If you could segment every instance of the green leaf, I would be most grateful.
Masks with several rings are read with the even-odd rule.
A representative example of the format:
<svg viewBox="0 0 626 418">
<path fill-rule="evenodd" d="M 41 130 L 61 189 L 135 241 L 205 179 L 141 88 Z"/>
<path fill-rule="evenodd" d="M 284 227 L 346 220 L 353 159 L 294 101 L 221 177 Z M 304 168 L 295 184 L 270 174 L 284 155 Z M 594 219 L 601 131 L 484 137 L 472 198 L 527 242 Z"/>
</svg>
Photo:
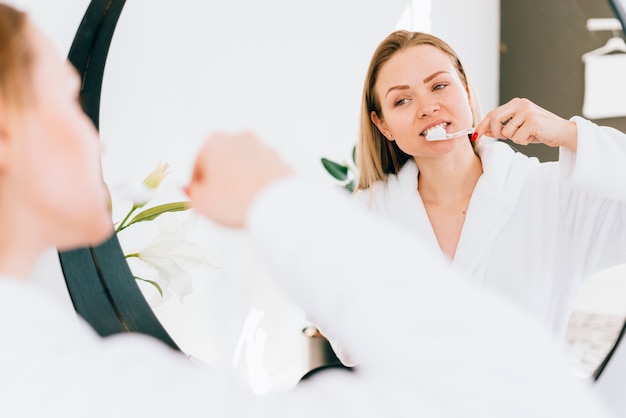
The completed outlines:
<svg viewBox="0 0 626 418">
<path fill-rule="evenodd" d="M 352 151 L 352 159 L 355 165 L 356 165 L 356 145 L 354 145 Z"/>
<path fill-rule="evenodd" d="M 134 276 L 135 279 L 141 281 L 148 283 L 152 285 L 156 288 L 159 293 L 161 297 L 163 297 L 163 293 L 161 288 L 159 284 L 156 282 L 152 280 L 144 279 L 140 277 L 136 276 Z"/>
<path fill-rule="evenodd" d="M 343 181 L 347 179 L 348 167 L 322 157 L 321 161 L 324 167 L 331 176 L 338 180 Z"/>
<path fill-rule="evenodd" d="M 135 223 L 146 221 L 151 221 L 155 219 L 164 213 L 169 212 L 174 212 L 188 210 L 190 207 L 188 202 L 173 202 L 156 206 L 145 210 L 139 213 L 129 222 L 122 228 L 120 230 L 126 228 Z"/>
<path fill-rule="evenodd" d="M 355 186 L 356 186 L 355 181 L 356 180 L 353 180 L 348 183 L 344 185 L 344 188 L 351 192 L 351 193 L 354 192 Z"/>
</svg>

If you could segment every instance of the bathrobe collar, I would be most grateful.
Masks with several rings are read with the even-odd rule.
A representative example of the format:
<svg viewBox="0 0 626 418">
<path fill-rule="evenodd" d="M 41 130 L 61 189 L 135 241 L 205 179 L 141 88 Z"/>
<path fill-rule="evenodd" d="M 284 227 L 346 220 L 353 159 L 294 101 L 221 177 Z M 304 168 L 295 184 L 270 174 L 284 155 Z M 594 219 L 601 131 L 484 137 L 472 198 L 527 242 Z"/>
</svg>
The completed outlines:
<svg viewBox="0 0 626 418">
<path fill-rule="evenodd" d="M 490 138 L 483 137 L 477 147 L 477 153 L 482 160 L 483 171 L 472 194 L 454 259 L 452 265 L 474 276 L 499 233 L 515 209 L 527 175 L 527 165 L 530 159 L 515 152 L 507 145 Z M 390 175 L 386 183 L 391 215 L 438 249 L 439 246 L 420 195 L 417 191 L 419 170 L 414 161 L 410 159 L 395 177 Z"/>
</svg>

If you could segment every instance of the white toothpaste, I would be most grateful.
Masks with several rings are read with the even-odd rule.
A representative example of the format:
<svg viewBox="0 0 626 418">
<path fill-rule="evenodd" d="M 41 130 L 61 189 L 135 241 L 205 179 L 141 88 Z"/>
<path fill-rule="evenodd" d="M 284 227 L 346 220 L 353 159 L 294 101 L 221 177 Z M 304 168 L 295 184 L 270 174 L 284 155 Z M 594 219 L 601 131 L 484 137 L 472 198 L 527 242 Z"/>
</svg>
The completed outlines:
<svg viewBox="0 0 626 418">
<path fill-rule="evenodd" d="M 444 127 L 439 126 L 435 128 L 430 130 L 427 134 L 426 139 L 431 141 L 434 140 L 442 140 L 446 139 L 446 132 L 444 128 Z"/>
</svg>

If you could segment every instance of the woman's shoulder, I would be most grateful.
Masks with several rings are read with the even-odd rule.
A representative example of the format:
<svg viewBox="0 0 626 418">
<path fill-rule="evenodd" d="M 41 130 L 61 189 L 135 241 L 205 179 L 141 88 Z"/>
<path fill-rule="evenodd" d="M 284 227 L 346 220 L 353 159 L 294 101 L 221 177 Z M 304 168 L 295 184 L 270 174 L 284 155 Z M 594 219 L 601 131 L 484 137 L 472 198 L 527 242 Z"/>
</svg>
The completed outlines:
<svg viewBox="0 0 626 418">
<path fill-rule="evenodd" d="M 408 188 L 415 190 L 417 186 L 417 178 L 418 170 L 414 160 L 408 160 L 397 174 L 388 174 L 386 178 L 375 182 L 365 189 L 358 189 L 353 195 L 354 199 L 370 207 L 378 202 L 386 201 L 404 190 Z"/>
<path fill-rule="evenodd" d="M 377 181 L 373 183 L 368 187 L 364 189 L 359 189 L 355 192 L 355 196 L 365 194 L 372 195 L 376 195 L 386 191 L 393 190 L 396 188 L 405 186 L 409 183 L 413 182 L 416 186 L 418 170 L 417 166 L 413 160 L 408 160 L 397 174 L 387 174 L 385 178 Z"/>
<path fill-rule="evenodd" d="M 491 188 L 505 194 L 514 192 L 514 190 L 531 189 L 537 191 L 543 189 L 551 189 L 559 180 L 558 162 L 542 162 L 536 157 L 527 155 L 503 141 L 493 140 L 480 145 L 477 150 L 482 162 L 484 176 L 484 180 L 489 183 Z"/>
<path fill-rule="evenodd" d="M 513 170 L 538 168 L 542 166 L 554 165 L 557 162 L 541 162 L 537 157 L 528 155 L 515 148 L 515 145 L 512 145 L 507 142 L 490 138 L 485 138 L 477 147 L 477 153 L 481 159 L 484 168 L 496 167 L 494 168 Z"/>
</svg>

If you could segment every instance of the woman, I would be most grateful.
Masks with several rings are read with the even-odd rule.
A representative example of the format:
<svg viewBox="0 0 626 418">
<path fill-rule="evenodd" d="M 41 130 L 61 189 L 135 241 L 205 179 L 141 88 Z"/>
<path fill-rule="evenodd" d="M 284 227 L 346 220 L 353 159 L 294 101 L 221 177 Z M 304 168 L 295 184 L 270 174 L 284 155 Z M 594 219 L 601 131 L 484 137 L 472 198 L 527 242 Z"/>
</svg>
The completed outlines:
<svg viewBox="0 0 626 418">
<path fill-rule="evenodd" d="M 26 280 L 33 265 L 43 250 L 52 247 L 63 249 L 101 242 L 112 233 L 112 224 L 108 206 L 108 196 L 100 171 L 100 145 L 96 130 L 78 104 L 79 79 L 74 69 L 56 53 L 51 43 L 42 34 L 29 24 L 25 16 L 7 6 L 1 5 L 0 38 L 3 44 L 0 52 L 0 219 L 0 273 Z"/>
<path fill-rule="evenodd" d="M 565 120 L 523 99 L 515 99 L 491 112 L 480 122 L 476 99 L 458 55 L 445 42 L 429 34 L 398 31 L 389 35 L 376 50 L 370 64 L 364 86 L 357 160 L 360 172 L 356 198 L 377 213 L 428 241 L 457 269 L 477 283 L 497 289 L 552 329 L 559 338 L 563 336 L 579 286 L 595 272 L 626 261 L 626 137 L 614 129 L 597 126 L 579 117 Z M 491 138 L 509 138 L 517 144 L 540 143 L 560 148 L 560 161 L 544 163 L 515 152 L 507 145 Z M 448 134 L 474 127 L 476 133 L 439 141 L 427 141 L 426 134 L 437 127 L 444 127 Z"/>
</svg>

